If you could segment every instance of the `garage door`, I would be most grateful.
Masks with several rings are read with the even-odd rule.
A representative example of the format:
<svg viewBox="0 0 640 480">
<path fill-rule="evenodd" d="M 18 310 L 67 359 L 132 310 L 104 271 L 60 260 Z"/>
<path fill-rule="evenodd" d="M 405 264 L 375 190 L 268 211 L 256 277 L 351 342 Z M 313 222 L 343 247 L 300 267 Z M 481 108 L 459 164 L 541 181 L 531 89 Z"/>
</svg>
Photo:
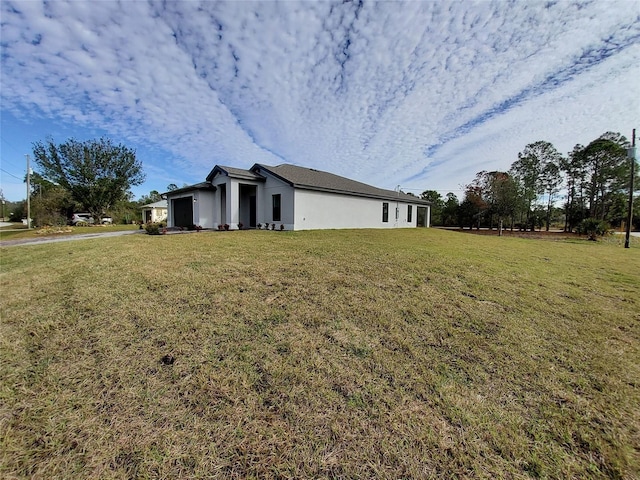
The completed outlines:
<svg viewBox="0 0 640 480">
<path fill-rule="evenodd" d="M 179 227 L 189 227 L 194 224 L 193 217 L 193 197 L 192 196 L 176 199 L 172 199 L 173 225 Z"/>
</svg>

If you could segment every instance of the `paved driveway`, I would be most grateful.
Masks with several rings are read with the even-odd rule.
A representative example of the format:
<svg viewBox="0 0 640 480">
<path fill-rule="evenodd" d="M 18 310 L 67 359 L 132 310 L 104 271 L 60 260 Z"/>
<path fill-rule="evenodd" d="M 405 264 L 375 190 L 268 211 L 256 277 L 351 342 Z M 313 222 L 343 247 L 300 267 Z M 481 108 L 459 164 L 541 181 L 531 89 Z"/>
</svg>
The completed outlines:
<svg viewBox="0 0 640 480">
<path fill-rule="evenodd" d="M 22 245 L 43 244 L 77 240 L 81 240 L 95 238 L 111 237 L 134 234 L 147 233 L 143 230 L 123 230 L 125 231 L 105 232 L 100 232 L 85 234 L 69 235 L 57 237 L 47 237 L 23 239 L 0 241 L 0 246 L 4 247 Z"/>
</svg>

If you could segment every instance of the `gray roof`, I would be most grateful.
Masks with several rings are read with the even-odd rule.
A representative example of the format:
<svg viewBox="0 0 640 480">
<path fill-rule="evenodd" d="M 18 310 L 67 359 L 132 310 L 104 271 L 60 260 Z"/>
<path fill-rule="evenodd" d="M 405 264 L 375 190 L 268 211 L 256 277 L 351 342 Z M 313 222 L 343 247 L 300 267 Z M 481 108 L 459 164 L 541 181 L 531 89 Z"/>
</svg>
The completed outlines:
<svg viewBox="0 0 640 480">
<path fill-rule="evenodd" d="M 406 202 L 425 204 L 431 203 L 418 197 L 391 190 L 382 189 L 330 173 L 314 169 L 285 164 L 274 166 L 269 166 L 261 164 L 255 164 L 251 170 L 256 172 L 262 169 L 274 175 L 292 186 L 297 188 L 353 195 L 395 201 L 399 199 Z"/>
<path fill-rule="evenodd" d="M 209 182 L 212 181 L 216 174 L 217 173 L 222 173 L 232 178 L 246 179 L 248 180 L 263 181 L 265 180 L 263 176 L 259 175 L 252 171 L 238 168 L 216 165 L 205 179 Z"/>
<path fill-rule="evenodd" d="M 167 200 L 162 200 L 148 204 L 142 206 L 142 208 L 167 208 L 168 204 Z"/>
<path fill-rule="evenodd" d="M 163 196 L 176 194 L 178 193 L 182 193 L 194 190 L 210 190 L 215 191 L 217 188 L 207 181 L 208 182 L 201 182 L 193 185 L 187 186 L 162 193 Z"/>
</svg>

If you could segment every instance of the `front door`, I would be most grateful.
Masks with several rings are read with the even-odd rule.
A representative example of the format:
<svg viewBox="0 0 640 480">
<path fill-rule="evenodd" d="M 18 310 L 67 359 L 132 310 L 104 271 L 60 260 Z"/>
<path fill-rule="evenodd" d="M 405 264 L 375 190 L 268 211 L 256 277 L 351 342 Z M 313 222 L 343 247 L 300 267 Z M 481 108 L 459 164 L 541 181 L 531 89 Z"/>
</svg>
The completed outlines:
<svg viewBox="0 0 640 480">
<path fill-rule="evenodd" d="M 427 208 L 425 207 L 417 207 L 417 227 L 426 227 L 427 225 Z"/>
</svg>

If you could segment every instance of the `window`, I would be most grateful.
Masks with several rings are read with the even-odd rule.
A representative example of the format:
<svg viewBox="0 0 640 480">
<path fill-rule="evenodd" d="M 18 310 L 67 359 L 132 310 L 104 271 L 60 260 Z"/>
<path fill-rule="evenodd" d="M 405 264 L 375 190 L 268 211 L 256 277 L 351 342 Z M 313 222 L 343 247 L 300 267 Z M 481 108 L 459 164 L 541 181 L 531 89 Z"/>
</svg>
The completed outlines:
<svg viewBox="0 0 640 480">
<path fill-rule="evenodd" d="M 408 205 L 407 210 L 407 222 L 410 223 L 412 222 L 412 205 Z"/>
<path fill-rule="evenodd" d="M 272 220 L 275 221 L 281 221 L 281 194 L 275 194 L 277 195 L 272 195 Z"/>
<path fill-rule="evenodd" d="M 388 222 L 389 212 L 389 205 L 387 202 L 383 202 L 382 219 L 383 222 Z"/>
</svg>

